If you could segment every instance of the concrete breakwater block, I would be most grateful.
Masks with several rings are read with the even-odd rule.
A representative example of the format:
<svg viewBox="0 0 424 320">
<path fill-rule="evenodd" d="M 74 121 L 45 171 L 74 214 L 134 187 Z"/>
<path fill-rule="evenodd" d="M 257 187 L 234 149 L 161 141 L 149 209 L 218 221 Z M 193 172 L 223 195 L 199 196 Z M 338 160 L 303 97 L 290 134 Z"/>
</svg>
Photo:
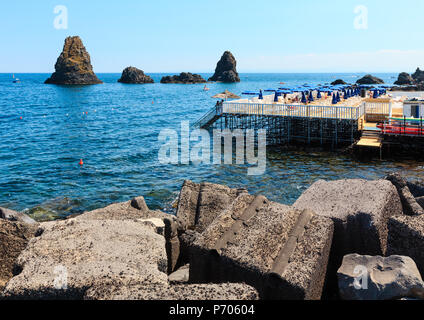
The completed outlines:
<svg viewBox="0 0 424 320">
<path fill-rule="evenodd" d="M 30 239 L 36 235 L 37 230 L 37 226 L 29 224 L 1 219 L 0 220 L 0 290 L 2 290 L 6 284 L 13 276 L 15 261 L 18 256 L 25 248 Z"/>
<path fill-rule="evenodd" d="M 168 285 L 131 285 L 123 287 L 97 286 L 91 288 L 85 293 L 84 300 L 259 300 L 259 295 L 255 289 L 245 284 L 228 283 L 224 284 L 190 284 Z"/>
<path fill-rule="evenodd" d="M 344 257 L 342 265 L 338 271 L 338 282 L 341 298 L 347 300 L 387 300 L 403 298 L 417 298 L 424 299 L 424 283 L 415 263 L 410 257 L 393 255 L 389 257 L 373 256 L 363 256 L 356 254 L 352 254 Z"/>
<path fill-rule="evenodd" d="M 184 183 L 180 192 L 177 211 L 177 216 L 179 225 L 179 229 L 183 232 L 187 230 L 194 230 L 200 233 L 204 231 L 211 222 L 236 199 L 239 194 L 243 193 L 247 193 L 247 189 L 232 189 L 226 186 L 222 185 L 207 183 L 206 182 L 199 184 L 186 180 Z"/>
<path fill-rule="evenodd" d="M 179 238 L 181 243 L 180 250 L 181 250 L 179 260 L 181 264 L 185 264 L 189 262 L 189 252 L 193 239 L 187 231 L 195 231 L 199 233 L 203 232 L 213 220 L 229 207 L 238 196 L 243 193 L 247 193 L 247 189 L 232 189 L 226 186 L 204 182 L 200 184 L 195 183 L 186 179 L 181 189 L 178 202 L 177 212 L 178 234 L 184 236 Z"/>
<path fill-rule="evenodd" d="M 144 197 L 140 196 L 130 201 L 112 204 L 106 207 L 87 212 L 75 217 L 76 220 L 86 221 L 89 220 L 138 220 L 143 219 L 145 224 L 151 224 L 155 226 L 158 233 L 163 234 L 166 240 L 166 249 L 168 257 L 168 273 L 173 272 L 177 266 L 179 254 L 180 254 L 180 244 L 177 232 L 177 220 L 175 216 L 164 213 L 158 210 L 150 210 L 145 202 Z M 161 223 L 157 220 L 163 221 L 163 228 Z"/>
<path fill-rule="evenodd" d="M 187 233 L 191 239 L 190 250 L 190 282 L 197 283 L 209 283 L 244 282 L 256 288 L 263 299 L 320 299 L 325 279 L 327 265 L 333 232 L 333 222 L 329 219 L 317 216 L 308 211 L 293 210 L 287 206 L 270 201 L 262 196 L 253 196 L 244 191 L 240 192 L 235 190 L 229 195 L 236 196 L 234 200 L 228 202 L 226 207 L 215 213 L 216 217 L 201 233 L 193 231 Z M 211 190 L 211 194 L 218 195 Z"/>
<path fill-rule="evenodd" d="M 18 272 L 7 284 L 4 293 L 4 297 L 10 299 L 82 299 L 89 288 L 98 285 L 105 285 L 113 287 L 127 286 L 131 284 L 168 286 L 167 265 L 167 257 L 165 249 L 165 238 L 155 232 L 154 228 L 141 221 L 131 220 L 85 220 L 69 219 L 69 220 L 44 223 L 40 224 L 43 231 L 41 235 L 32 239 L 16 261 Z"/>
<path fill-rule="evenodd" d="M 409 186 L 413 187 L 413 185 L 408 183 L 400 174 L 396 173 L 392 173 L 387 176 L 386 179 L 392 182 L 398 191 L 402 204 L 404 214 L 414 216 L 420 215 L 424 214 L 424 210 L 414 197 L 410 190 Z M 418 192 L 418 185 L 414 189 Z"/>
<path fill-rule="evenodd" d="M 387 254 L 392 255 L 405 255 L 410 257 L 414 260 L 423 276 L 424 276 L 424 215 L 418 216 L 413 216 L 399 215 L 389 219 L 388 228 L 389 231 L 388 236 L 388 247 Z"/>
<path fill-rule="evenodd" d="M 338 268 L 344 255 L 351 253 L 374 255 L 385 255 L 387 248 L 387 224 L 390 217 L 395 215 L 402 214 L 402 205 L 397 191 L 393 184 L 386 180 L 380 180 L 370 181 L 358 179 L 342 180 L 327 182 L 322 180 L 316 182 L 301 195 L 293 207 L 301 210 L 308 209 L 313 210 L 317 215 L 330 218 L 334 221 L 334 235 L 332 252 L 333 262 Z"/>
</svg>

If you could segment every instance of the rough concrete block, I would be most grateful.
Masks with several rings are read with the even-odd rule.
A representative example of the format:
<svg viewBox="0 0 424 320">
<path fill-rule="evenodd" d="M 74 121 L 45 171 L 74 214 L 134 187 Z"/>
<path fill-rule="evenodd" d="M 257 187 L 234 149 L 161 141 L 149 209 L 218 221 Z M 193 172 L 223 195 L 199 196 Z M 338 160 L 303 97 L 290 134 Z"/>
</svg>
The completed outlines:
<svg viewBox="0 0 424 320">
<path fill-rule="evenodd" d="M 414 217 L 402 215 L 389 218 L 388 229 L 389 230 L 388 237 L 388 246 L 387 255 L 403 255 L 411 257 L 415 262 L 423 277 L 424 275 L 424 215 Z"/>
<path fill-rule="evenodd" d="M 350 253 L 354 253 L 370 255 L 385 255 L 387 247 L 387 222 L 390 217 L 403 212 L 399 196 L 396 189 L 391 182 L 384 180 L 369 181 L 357 179 L 352 180 L 342 180 L 326 182 L 321 180 L 316 182 L 301 195 L 299 199 L 295 202 L 294 207 L 301 210 L 310 209 L 320 216 L 331 218 L 335 225 L 335 229 L 333 242 L 334 246 L 333 254 L 337 257 L 337 263 L 339 267 L 343 256 Z"/>
<path fill-rule="evenodd" d="M 256 197 L 243 192 L 200 234 L 196 235 L 192 248 L 190 258 L 190 281 L 195 283 L 210 282 L 218 283 L 231 282 L 244 282 L 256 288 L 263 299 L 320 299 L 324 282 L 333 231 L 333 224 L 330 219 L 319 217 L 308 211 L 293 210 L 287 206 L 272 202 L 261 196 Z"/>
</svg>

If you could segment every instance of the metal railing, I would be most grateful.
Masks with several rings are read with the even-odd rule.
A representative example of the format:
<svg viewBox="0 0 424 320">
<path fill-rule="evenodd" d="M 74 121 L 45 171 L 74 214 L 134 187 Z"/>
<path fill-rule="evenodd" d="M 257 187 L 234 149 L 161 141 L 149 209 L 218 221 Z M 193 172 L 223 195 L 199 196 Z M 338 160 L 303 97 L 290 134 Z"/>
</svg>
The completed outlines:
<svg viewBox="0 0 424 320">
<path fill-rule="evenodd" d="M 404 117 L 403 120 L 396 120 L 390 119 L 381 124 L 381 130 L 382 134 L 386 135 L 405 136 L 424 136 L 424 121 L 423 117 L 414 119 Z"/>
<path fill-rule="evenodd" d="M 262 115 L 288 117 L 306 117 L 315 118 L 338 119 L 357 120 L 364 115 L 365 109 L 364 104 L 356 107 L 344 106 L 326 106 L 304 105 L 269 104 L 245 103 L 225 102 L 222 107 L 222 113 L 233 114 Z"/>
<path fill-rule="evenodd" d="M 376 114 L 389 115 L 390 113 L 390 103 L 388 102 L 365 102 L 365 113 L 368 114 Z"/>
<path fill-rule="evenodd" d="M 215 118 L 221 115 L 222 115 L 222 106 L 216 106 L 211 109 L 202 117 L 191 126 L 194 128 L 202 128 L 212 121 Z"/>
</svg>

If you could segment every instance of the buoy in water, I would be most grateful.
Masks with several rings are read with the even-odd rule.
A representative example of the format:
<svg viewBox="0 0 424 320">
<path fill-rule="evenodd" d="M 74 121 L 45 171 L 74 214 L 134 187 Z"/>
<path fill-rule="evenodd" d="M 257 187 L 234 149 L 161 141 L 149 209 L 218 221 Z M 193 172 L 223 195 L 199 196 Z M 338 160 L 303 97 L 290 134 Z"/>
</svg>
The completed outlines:
<svg viewBox="0 0 424 320">
<path fill-rule="evenodd" d="M 21 116 L 20 119 L 21 120 L 24 118 Z"/>
<path fill-rule="evenodd" d="M 79 165 L 82 166 L 83 166 L 84 163 L 82 159 L 80 159 Z"/>
</svg>

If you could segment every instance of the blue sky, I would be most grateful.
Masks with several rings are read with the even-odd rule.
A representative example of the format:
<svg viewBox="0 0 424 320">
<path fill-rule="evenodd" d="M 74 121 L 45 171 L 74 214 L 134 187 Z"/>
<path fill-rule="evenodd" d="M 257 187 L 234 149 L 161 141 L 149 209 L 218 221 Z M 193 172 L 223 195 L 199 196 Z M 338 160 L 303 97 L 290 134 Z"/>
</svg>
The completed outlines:
<svg viewBox="0 0 424 320">
<path fill-rule="evenodd" d="M 133 65 L 147 72 L 212 72 L 219 58 L 226 49 L 232 51 L 238 61 L 239 72 L 387 72 L 414 71 L 417 66 L 424 68 L 424 0 L 261 0 L 212 0 L 208 1 L 192 0 L 122 0 L 118 1 L 82 0 L 21 0 L 17 1 L 0 1 L 0 44 L 0 72 L 52 72 L 56 60 L 62 49 L 65 36 L 80 35 L 90 54 L 95 72 L 121 72 L 126 66 Z M 53 25 L 55 15 L 53 11 L 56 5 L 65 5 L 68 10 L 68 30 L 56 30 Z M 361 5 L 368 10 L 367 29 L 356 29 L 353 24 L 358 15 L 354 10 Z"/>
</svg>

